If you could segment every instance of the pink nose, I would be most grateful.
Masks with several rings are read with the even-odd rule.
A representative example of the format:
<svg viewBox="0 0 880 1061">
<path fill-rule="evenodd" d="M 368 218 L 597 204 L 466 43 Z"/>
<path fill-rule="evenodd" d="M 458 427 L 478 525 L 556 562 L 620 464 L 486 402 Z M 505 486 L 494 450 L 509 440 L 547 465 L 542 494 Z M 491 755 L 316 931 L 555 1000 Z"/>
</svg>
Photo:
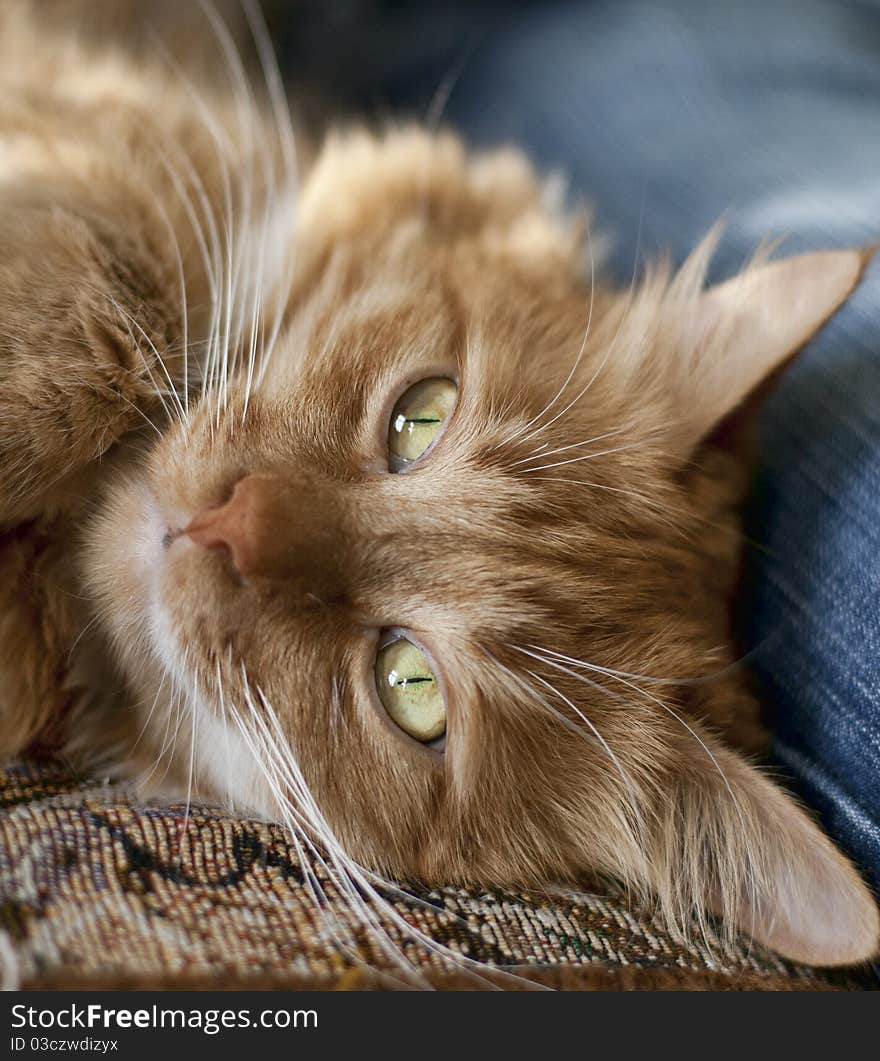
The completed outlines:
<svg viewBox="0 0 880 1061">
<path fill-rule="evenodd" d="M 203 509 L 183 531 L 191 540 L 208 549 L 227 549 L 238 572 L 246 576 L 255 570 L 258 560 L 258 541 L 260 530 L 260 499 L 263 492 L 260 477 L 251 475 L 241 479 L 235 486 L 229 500 L 222 505 Z"/>
</svg>

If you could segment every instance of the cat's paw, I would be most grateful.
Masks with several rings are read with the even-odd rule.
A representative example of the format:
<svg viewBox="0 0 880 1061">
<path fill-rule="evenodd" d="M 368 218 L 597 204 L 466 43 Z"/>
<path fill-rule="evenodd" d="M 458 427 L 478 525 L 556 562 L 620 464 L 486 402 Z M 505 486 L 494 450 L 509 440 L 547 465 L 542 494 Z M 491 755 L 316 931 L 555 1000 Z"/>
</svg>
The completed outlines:
<svg viewBox="0 0 880 1061">
<path fill-rule="evenodd" d="M 80 614 L 81 601 L 70 582 L 70 554 L 71 528 L 61 522 L 23 524 L 12 530 L 0 533 L 0 725 L 0 756 L 11 756 L 33 747 L 58 746 L 58 735 L 75 695 L 68 679 L 71 666 L 71 650 L 86 622 Z"/>
<path fill-rule="evenodd" d="M 0 526 L 9 526 L 63 506 L 83 471 L 102 458 L 119 438 L 140 426 L 148 430 L 174 401 L 177 335 L 170 279 L 162 275 L 144 246 L 127 246 L 119 236 L 98 233 L 95 225 L 57 209 L 34 210 L 0 220 L 5 255 L 0 267 Z"/>
</svg>

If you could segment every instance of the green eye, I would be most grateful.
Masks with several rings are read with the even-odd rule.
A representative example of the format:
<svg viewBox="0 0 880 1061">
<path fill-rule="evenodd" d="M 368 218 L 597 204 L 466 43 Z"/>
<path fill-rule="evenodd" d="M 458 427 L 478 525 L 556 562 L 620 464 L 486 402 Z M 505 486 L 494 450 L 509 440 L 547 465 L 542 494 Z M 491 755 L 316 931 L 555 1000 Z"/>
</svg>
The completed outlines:
<svg viewBox="0 0 880 1061">
<path fill-rule="evenodd" d="M 388 442 L 392 470 L 398 470 L 422 456 L 433 442 L 455 406 L 458 390 L 455 381 L 443 378 L 430 378 L 422 381 L 409 388 L 398 401 L 392 413 L 389 429 Z"/>
<path fill-rule="evenodd" d="M 446 707 L 440 687 L 424 653 L 406 638 L 400 638 L 380 647 L 375 666 L 375 678 L 380 699 L 391 719 L 406 733 L 417 741 L 428 743 L 442 736 L 446 728 Z"/>
</svg>

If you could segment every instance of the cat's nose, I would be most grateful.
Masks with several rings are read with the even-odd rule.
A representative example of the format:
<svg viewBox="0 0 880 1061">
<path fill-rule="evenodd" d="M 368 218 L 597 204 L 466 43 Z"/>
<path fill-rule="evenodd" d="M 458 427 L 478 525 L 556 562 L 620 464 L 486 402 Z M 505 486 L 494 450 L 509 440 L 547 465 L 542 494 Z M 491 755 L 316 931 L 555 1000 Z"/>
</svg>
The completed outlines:
<svg viewBox="0 0 880 1061">
<path fill-rule="evenodd" d="M 352 541 L 345 531 L 346 511 L 330 483 L 306 471 L 287 468 L 274 472 L 251 473 L 239 480 L 226 503 L 202 509 L 182 532 L 198 545 L 207 549 L 226 550 L 237 572 L 245 578 L 267 578 L 282 581 L 289 587 L 326 595 L 338 592 L 352 553 Z"/>
<path fill-rule="evenodd" d="M 265 490 L 259 476 L 251 475 L 243 478 L 237 482 L 228 501 L 223 504 L 201 510 L 183 531 L 195 543 L 209 549 L 227 549 L 239 574 L 246 575 L 253 573 L 259 565 L 259 542 L 262 535 L 261 524 L 262 496 Z"/>
</svg>

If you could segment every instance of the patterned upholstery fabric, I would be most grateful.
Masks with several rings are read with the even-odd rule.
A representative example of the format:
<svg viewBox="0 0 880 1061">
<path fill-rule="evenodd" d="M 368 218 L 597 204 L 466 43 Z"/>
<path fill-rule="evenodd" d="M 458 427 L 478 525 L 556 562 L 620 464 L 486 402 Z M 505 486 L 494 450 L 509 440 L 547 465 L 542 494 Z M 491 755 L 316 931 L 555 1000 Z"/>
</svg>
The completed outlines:
<svg viewBox="0 0 880 1061">
<path fill-rule="evenodd" d="M 235 820 L 210 807 L 159 807 L 137 802 L 121 786 L 79 776 L 57 764 L 31 761 L 11 764 L 0 770 L 0 962 L 6 987 L 237 987 L 362 988 L 394 986 L 382 973 L 390 963 L 368 933 L 356 932 L 362 965 L 340 951 L 326 922 L 317 914 L 298 862 L 281 829 L 260 822 Z M 490 967 L 516 968 L 518 973 L 551 987 L 706 987 L 791 989 L 866 986 L 870 978 L 859 972 L 829 973 L 792 965 L 746 944 L 725 949 L 716 938 L 689 945 L 674 941 L 649 919 L 629 912 L 617 898 L 585 892 L 547 896 L 447 888 L 418 892 L 412 900 L 389 895 L 399 913 L 435 940 Z M 426 948 L 405 939 L 388 918 L 385 927 L 431 986 L 475 988 L 491 982 L 521 988 L 529 984 L 488 972 L 484 982 L 447 966 Z M 338 916 L 346 916 L 324 874 L 330 902 Z"/>
</svg>

